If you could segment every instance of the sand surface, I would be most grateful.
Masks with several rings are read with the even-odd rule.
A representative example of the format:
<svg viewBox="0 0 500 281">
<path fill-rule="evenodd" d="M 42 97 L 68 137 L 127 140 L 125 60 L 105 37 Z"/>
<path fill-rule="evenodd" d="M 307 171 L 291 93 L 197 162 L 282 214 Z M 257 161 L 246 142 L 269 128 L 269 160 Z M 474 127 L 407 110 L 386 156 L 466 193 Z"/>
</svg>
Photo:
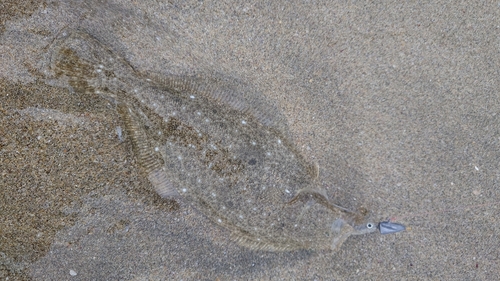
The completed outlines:
<svg viewBox="0 0 500 281">
<path fill-rule="evenodd" d="M 500 273 L 500 168 L 500 1 L 448 1 L 420 2 L 382 1 L 376 5 L 369 1 L 287 1 L 282 3 L 235 1 L 84 1 L 4 1 L 0 6 L 0 279 L 25 280 L 496 280 Z M 349 238 L 338 252 L 304 251 L 277 253 L 249 250 L 230 241 L 229 235 L 187 204 L 163 200 L 153 192 L 138 168 L 129 142 L 118 133 L 123 124 L 110 102 L 95 95 L 73 93 L 50 75 L 48 50 L 56 37 L 70 29 L 85 30 L 128 61 L 136 70 L 163 73 L 186 71 L 214 71 L 240 78 L 260 90 L 286 117 L 292 141 L 309 161 L 319 163 L 319 181 L 331 191 L 340 206 L 364 205 L 379 222 L 389 217 L 409 227 L 405 232 L 383 236 L 377 233 Z"/>
</svg>

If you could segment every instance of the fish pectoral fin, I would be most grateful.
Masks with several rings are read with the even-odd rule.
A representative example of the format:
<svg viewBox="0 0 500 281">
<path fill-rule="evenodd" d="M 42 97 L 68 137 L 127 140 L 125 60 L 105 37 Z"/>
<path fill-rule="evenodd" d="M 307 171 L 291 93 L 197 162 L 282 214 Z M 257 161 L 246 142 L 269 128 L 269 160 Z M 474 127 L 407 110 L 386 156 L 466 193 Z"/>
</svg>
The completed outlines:
<svg viewBox="0 0 500 281">
<path fill-rule="evenodd" d="M 302 189 L 298 191 L 294 198 L 293 198 L 286 204 L 288 205 L 293 204 L 300 200 L 308 199 L 312 198 L 316 200 L 317 202 L 333 211 L 338 210 L 349 213 L 353 214 L 357 214 L 357 212 L 348 209 L 338 205 L 330 202 L 326 193 L 325 189 L 321 189 L 305 188 L 307 189 Z"/>
<path fill-rule="evenodd" d="M 304 189 L 300 189 L 296 194 L 287 204 L 293 204 L 300 200 L 306 200 L 312 198 L 318 199 L 321 201 L 328 201 L 328 198 L 325 190 L 315 189 L 310 188 L 306 188 Z"/>
</svg>

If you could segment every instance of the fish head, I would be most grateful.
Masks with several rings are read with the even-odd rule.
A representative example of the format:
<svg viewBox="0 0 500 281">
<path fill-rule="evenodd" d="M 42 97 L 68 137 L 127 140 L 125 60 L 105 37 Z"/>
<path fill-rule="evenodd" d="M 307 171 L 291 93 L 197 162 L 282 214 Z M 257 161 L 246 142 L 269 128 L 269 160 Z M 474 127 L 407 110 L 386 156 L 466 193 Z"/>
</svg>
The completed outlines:
<svg viewBox="0 0 500 281">
<path fill-rule="evenodd" d="M 351 236 L 352 235 L 359 235 L 371 233 L 376 231 L 377 230 L 377 226 L 375 223 L 368 221 L 359 224 L 353 225 L 352 225 L 345 220 L 343 219 L 336 219 L 332 224 L 331 228 L 332 232 L 337 233 L 342 233 L 347 231 L 348 230 Z"/>
<path fill-rule="evenodd" d="M 377 226 L 374 222 L 368 221 L 367 222 L 360 224 L 354 225 L 353 227 L 353 231 L 352 235 L 359 235 L 371 233 L 376 231 L 377 230 Z"/>
<path fill-rule="evenodd" d="M 357 225 L 353 225 L 349 224 L 346 220 L 339 218 L 334 221 L 331 226 L 332 237 L 331 246 L 331 250 L 338 250 L 347 238 L 352 235 L 358 235 L 365 234 L 373 232 L 377 230 L 376 224 L 369 222 Z"/>
</svg>

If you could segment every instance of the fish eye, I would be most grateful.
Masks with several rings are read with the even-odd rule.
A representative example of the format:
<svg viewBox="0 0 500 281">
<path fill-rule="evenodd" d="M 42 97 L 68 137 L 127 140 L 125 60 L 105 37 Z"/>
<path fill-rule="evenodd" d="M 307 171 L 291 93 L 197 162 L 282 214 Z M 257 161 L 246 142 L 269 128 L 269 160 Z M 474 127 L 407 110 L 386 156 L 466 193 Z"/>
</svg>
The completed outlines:
<svg viewBox="0 0 500 281">
<path fill-rule="evenodd" d="M 374 227 L 372 223 L 367 223 L 366 227 L 368 228 L 366 229 L 372 229 Z"/>
</svg>

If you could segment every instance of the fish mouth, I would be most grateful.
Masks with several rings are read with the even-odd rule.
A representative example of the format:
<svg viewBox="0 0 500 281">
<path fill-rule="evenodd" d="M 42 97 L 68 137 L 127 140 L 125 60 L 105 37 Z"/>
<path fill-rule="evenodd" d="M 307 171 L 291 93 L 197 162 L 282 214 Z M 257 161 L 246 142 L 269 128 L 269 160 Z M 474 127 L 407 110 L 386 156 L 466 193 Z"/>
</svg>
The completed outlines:
<svg viewBox="0 0 500 281">
<path fill-rule="evenodd" d="M 384 235 L 386 234 L 390 234 L 400 232 L 406 230 L 406 227 L 403 225 L 398 223 L 394 223 L 389 221 L 383 221 L 381 222 L 380 222 L 377 228 L 379 229 L 380 233 Z"/>
<path fill-rule="evenodd" d="M 375 223 L 369 222 L 365 224 L 357 225 L 353 227 L 354 229 L 353 235 L 358 235 L 370 233 L 375 232 L 377 229 L 382 235 L 395 233 L 403 231 L 407 230 L 406 229 L 406 228 L 403 224 L 396 223 L 389 221 L 382 221 L 377 224 Z"/>
</svg>

